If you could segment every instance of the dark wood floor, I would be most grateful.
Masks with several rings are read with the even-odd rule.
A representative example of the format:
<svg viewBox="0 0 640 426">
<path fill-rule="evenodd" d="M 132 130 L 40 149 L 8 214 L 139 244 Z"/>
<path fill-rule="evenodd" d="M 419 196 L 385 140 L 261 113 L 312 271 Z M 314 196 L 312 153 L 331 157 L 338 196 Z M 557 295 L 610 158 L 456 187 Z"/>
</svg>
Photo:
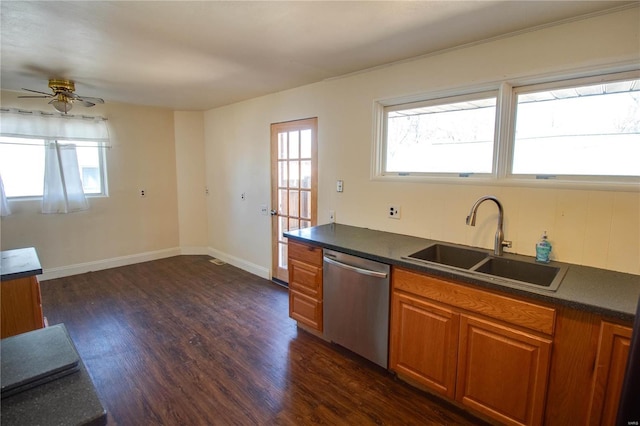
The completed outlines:
<svg viewBox="0 0 640 426">
<path fill-rule="evenodd" d="M 242 424 L 261 425 L 346 424 L 355 425 L 378 424 L 451 425 L 480 424 L 473 417 L 399 381 L 383 369 L 297 328 L 295 322 L 288 318 L 287 289 L 228 265 L 216 266 L 205 256 L 181 256 L 156 261 L 42 282 L 43 309 L 50 324 L 65 323 L 108 411 L 110 424 L 127 425 L 219 425 Z"/>
</svg>

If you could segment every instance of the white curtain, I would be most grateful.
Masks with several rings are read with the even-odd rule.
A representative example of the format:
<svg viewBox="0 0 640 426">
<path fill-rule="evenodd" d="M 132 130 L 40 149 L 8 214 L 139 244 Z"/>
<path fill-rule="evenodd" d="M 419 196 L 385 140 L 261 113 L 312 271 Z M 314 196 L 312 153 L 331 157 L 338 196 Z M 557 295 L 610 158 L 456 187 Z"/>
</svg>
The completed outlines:
<svg viewBox="0 0 640 426">
<path fill-rule="evenodd" d="M 45 150 L 45 169 L 44 186 L 42 208 L 42 213 L 68 213 L 78 211 L 87 210 L 89 206 L 87 199 L 84 194 L 77 158 L 76 147 L 74 144 L 61 144 L 57 142 L 50 142 Z"/>
<path fill-rule="evenodd" d="M 2 179 L 2 177 L 0 174 L 0 216 L 7 216 L 11 214 L 11 213 L 6 196 Z"/>
<path fill-rule="evenodd" d="M 12 109 L 0 109 L 0 135 L 11 137 L 21 137 L 37 139 L 74 141 L 89 141 L 109 143 L 109 136 L 105 118 L 88 116 L 69 115 Z"/>
</svg>

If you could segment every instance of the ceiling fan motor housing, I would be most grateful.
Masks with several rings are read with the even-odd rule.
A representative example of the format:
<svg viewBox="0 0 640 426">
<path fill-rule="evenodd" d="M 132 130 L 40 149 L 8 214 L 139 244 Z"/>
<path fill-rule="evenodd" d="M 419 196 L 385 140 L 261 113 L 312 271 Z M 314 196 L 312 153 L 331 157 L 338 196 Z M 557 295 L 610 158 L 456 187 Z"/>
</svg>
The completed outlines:
<svg viewBox="0 0 640 426">
<path fill-rule="evenodd" d="M 71 92 L 75 92 L 75 86 L 74 82 L 69 80 L 55 79 L 50 79 L 48 85 L 56 94 L 62 91 Z"/>
</svg>

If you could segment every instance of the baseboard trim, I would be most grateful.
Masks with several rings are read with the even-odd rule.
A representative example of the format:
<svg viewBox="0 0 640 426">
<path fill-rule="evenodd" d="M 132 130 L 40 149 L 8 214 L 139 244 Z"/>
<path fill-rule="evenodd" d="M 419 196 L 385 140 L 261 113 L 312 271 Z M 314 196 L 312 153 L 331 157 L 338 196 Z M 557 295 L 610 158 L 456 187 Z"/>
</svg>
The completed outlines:
<svg viewBox="0 0 640 426">
<path fill-rule="evenodd" d="M 238 258 L 227 254 L 218 250 L 209 247 L 207 254 L 213 257 L 221 260 L 234 266 L 265 279 L 271 280 L 270 270 L 259 265 L 254 264 L 243 259 Z"/>
<path fill-rule="evenodd" d="M 44 281 L 74 275 L 118 267 L 180 255 L 206 255 L 217 258 L 257 276 L 270 280 L 271 278 L 269 269 L 252 263 L 212 248 L 200 247 L 176 247 L 173 248 L 118 257 L 95 261 L 64 266 L 44 269 L 43 274 L 38 277 L 40 281 Z"/>
<path fill-rule="evenodd" d="M 177 247 L 173 248 L 136 254 L 89 262 L 71 265 L 45 269 L 42 275 L 39 276 L 39 280 L 42 281 L 95 271 L 107 269 L 155 260 L 180 255 L 182 254 L 182 250 Z"/>
</svg>

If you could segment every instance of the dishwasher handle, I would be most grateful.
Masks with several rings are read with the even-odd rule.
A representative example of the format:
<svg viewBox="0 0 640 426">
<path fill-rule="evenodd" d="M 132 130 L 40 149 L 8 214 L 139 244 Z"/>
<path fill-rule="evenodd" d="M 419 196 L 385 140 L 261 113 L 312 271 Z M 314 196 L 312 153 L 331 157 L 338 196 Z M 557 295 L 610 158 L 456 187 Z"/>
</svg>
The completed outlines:
<svg viewBox="0 0 640 426">
<path fill-rule="evenodd" d="M 340 262 L 325 255 L 324 257 L 324 261 L 332 265 L 355 272 L 361 274 L 379 278 L 387 278 L 388 274 L 384 272 L 379 272 L 354 266 Z"/>
</svg>

